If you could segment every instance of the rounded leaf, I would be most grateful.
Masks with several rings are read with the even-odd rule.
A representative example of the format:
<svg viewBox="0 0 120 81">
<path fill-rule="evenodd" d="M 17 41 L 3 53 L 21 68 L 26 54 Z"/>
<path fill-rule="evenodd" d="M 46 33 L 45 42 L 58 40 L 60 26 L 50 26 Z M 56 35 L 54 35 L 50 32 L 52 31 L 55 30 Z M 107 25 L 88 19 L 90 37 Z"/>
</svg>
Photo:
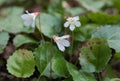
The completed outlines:
<svg viewBox="0 0 120 81">
<path fill-rule="evenodd" d="M 37 41 L 25 35 L 17 35 L 14 39 L 13 41 L 15 46 L 18 47 L 26 43 L 36 43 Z"/>
<path fill-rule="evenodd" d="M 2 53 L 4 49 L 5 48 L 7 43 L 9 39 L 9 34 L 6 32 L 0 32 L 0 53 Z"/>
<path fill-rule="evenodd" d="M 75 66 L 69 63 L 67 63 L 67 66 L 68 70 L 74 81 L 96 81 L 94 78 L 94 77 L 87 75 L 86 74 L 81 72 L 77 70 Z"/>
<path fill-rule="evenodd" d="M 0 17 L 1 21 L 0 19 L 0 24 L 1 28 L 0 26 L 1 29 L 11 33 L 16 33 L 14 34 L 21 32 L 25 32 L 29 33 L 34 32 L 34 29 L 29 27 L 25 27 L 22 19 L 21 16 L 23 13 L 24 9 L 21 7 L 9 7 L 11 8 L 6 8 L 1 11 L 2 13 L 5 17 L 1 18 L 3 17 Z"/>
<path fill-rule="evenodd" d="M 94 24 L 89 24 L 87 25 L 81 26 L 80 28 L 76 28 L 74 32 L 74 40 L 79 41 L 86 41 L 91 38 L 91 34 L 94 32 L 98 25 Z"/>
<path fill-rule="evenodd" d="M 82 71 L 83 69 L 84 71 L 89 73 L 94 72 L 101 72 L 105 67 L 109 61 L 111 57 L 112 56 L 111 51 L 106 41 L 102 39 L 96 39 L 98 38 L 94 39 L 96 38 L 89 40 L 81 49 L 80 58 L 79 56 L 80 63 L 82 67 Z"/>
<path fill-rule="evenodd" d="M 50 37 L 53 35 L 57 35 L 57 32 L 58 34 L 61 30 L 61 21 L 62 23 L 61 19 L 61 15 L 56 13 L 54 14 L 41 13 L 40 15 L 40 19 L 41 29 L 42 32 L 45 36 Z M 36 24 L 38 29 L 40 30 L 39 24 L 39 20 L 37 18 L 36 20 Z"/>
<path fill-rule="evenodd" d="M 16 51 L 15 51 L 13 55 L 9 57 L 9 59 L 7 61 L 7 68 L 8 72 L 17 77 L 24 78 L 29 77 L 33 74 L 35 65 L 33 53 L 30 51 L 22 49 L 21 51 L 21 49 Z"/>
<path fill-rule="evenodd" d="M 120 78 L 114 78 L 109 81 L 120 81 Z"/>
<path fill-rule="evenodd" d="M 116 52 L 120 52 L 120 43 L 119 45 L 120 41 L 120 29 L 119 25 L 106 25 L 102 27 L 98 30 L 92 34 L 92 38 L 101 38 L 107 40 L 107 42 L 109 46 L 110 47 L 114 49 L 115 49 Z"/>
<path fill-rule="evenodd" d="M 52 71 L 53 69 L 52 77 L 55 78 L 58 76 L 66 77 L 67 73 L 67 70 L 65 65 L 67 64 L 64 63 L 65 61 L 62 56 L 61 52 L 54 46 L 53 45 L 51 49 L 50 44 L 51 43 L 43 43 L 45 44 L 41 44 L 38 48 L 37 47 L 34 53 L 35 55 L 35 59 L 37 68 L 41 74 L 42 77 L 44 75 L 48 77 L 50 76 L 50 52 L 52 49 Z"/>
<path fill-rule="evenodd" d="M 105 5 L 106 1 L 107 0 L 99 0 L 101 1 L 97 0 L 77 0 L 78 2 L 88 10 L 94 11 L 98 11 Z"/>
<path fill-rule="evenodd" d="M 59 76 L 61 77 L 65 77 L 69 74 L 68 73 L 66 65 L 66 62 L 64 58 L 58 57 L 59 58 L 55 58 L 57 57 L 53 58 L 52 63 L 52 68 L 55 73 Z"/>
</svg>

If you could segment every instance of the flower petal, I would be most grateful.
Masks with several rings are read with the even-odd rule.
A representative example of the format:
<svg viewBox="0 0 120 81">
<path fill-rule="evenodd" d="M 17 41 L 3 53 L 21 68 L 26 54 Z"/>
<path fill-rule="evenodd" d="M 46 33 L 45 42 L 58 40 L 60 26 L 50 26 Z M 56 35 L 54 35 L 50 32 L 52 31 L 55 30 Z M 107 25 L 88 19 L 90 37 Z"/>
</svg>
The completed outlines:
<svg viewBox="0 0 120 81">
<path fill-rule="evenodd" d="M 60 51 L 64 52 L 65 51 L 65 47 L 61 44 L 57 42 L 56 43 Z"/>
<path fill-rule="evenodd" d="M 79 20 L 79 16 L 74 16 L 76 17 L 73 17 L 75 21 Z"/>
<path fill-rule="evenodd" d="M 33 21 L 31 25 L 33 29 L 35 26 L 35 21 Z"/>
<path fill-rule="evenodd" d="M 32 16 L 33 19 L 37 18 L 35 17 L 37 16 L 33 13 L 31 13 L 30 16 Z"/>
<path fill-rule="evenodd" d="M 70 35 L 65 35 L 59 38 L 64 39 L 71 37 L 70 36 Z"/>
<path fill-rule="evenodd" d="M 32 21 L 28 20 L 30 21 L 26 20 L 24 22 L 25 27 L 26 26 L 30 26 L 32 23 Z"/>
<path fill-rule="evenodd" d="M 72 31 L 76 28 L 75 27 L 72 23 L 70 26 L 70 30 Z"/>
<path fill-rule="evenodd" d="M 31 14 L 27 11 L 29 10 L 24 11 L 28 14 Z"/>
<path fill-rule="evenodd" d="M 73 17 L 68 17 L 67 19 L 69 22 L 72 18 Z"/>
<path fill-rule="evenodd" d="M 32 21 L 31 25 L 34 29 L 35 25 L 35 20 L 36 16 L 34 14 L 33 17 L 33 21 Z"/>
<path fill-rule="evenodd" d="M 28 14 L 24 14 L 20 17 L 24 20 L 28 20 L 29 19 L 29 15 Z"/>
<path fill-rule="evenodd" d="M 64 25 L 64 27 L 68 28 L 66 27 L 68 27 L 70 23 L 69 22 L 65 22 Z"/>
<path fill-rule="evenodd" d="M 77 27 L 81 26 L 81 23 L 78 21 L 76 21 L 75 24 Z"/>
<path fill-rule="evenodd" d="M 70 42 L 67 40 L 62 40 L 61 44 L 66 47 L 69 47 L 70 46 Z"/>
</svg>

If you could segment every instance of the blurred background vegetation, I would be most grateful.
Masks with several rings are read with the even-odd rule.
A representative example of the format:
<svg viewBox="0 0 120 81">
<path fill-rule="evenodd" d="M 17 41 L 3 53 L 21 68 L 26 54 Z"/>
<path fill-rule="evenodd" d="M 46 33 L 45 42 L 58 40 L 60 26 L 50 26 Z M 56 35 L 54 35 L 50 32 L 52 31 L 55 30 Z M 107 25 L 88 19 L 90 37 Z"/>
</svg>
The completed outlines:
<svg viewBox="0 0 120 81">
<path fill-rule="evenodd" d="M 3 35 L 0 35 L 0 39 L 3 39 L 4 42 L 0 43 L 0 81 L 19 81 L 22 79 L 19 79 L 9 74 L 6 69 L 6 61 L 11 54 L 21 45 L 26 42 L 22 42 L 22 44 L 19 44 L 19 40 L 17 43 L 18 38 L 21 37 L 17 34 L 21 33 L 20 34 L 24 32 L 29 33 L 31 33 L 34 31 L 31 29 L 25 28 L 21 19 L 20 20 L 20 15 L 22 14 L 27 10 L 31 12 L 39 11 L 42 16 L 43 16 L 41 22 L 49 24 L 51 25 L 51 20 L 55 21 L 56 20 L 60 21 L 58 22 L 60 23 L 54 22 L 55 24 L 53 25 L 57 26 L 57 30 L 56 28 L 58 34 L 64 34 L 60 32 L 63 28 L 62 29 L 65 18 L 66 18 L 70 16 L 76 16 L 76 15 L 80 16 L 80 21 L 82 24 L 82 26 L 80 30 L 75 30 L 74 32 L 75 36 L 75 40 L 78 42 L 79 41 L 83 43 L 91 38 L 91 33 L 96 30 L 94 29 L 102 25 L 120 25 L 120 0 L 0 0 L 0 31 L 7 31 L 8 33 Z M 120 72 L 119 74 L 120 68 L 120 61 L 117 59 L 120 58 L 119 54 L 118 56 L 117 56 L 116 54 L 116 57 L 117 61 L 113 64 L 113 68 L 117 69 L 116 70 L 117 77 L 120 77 Z M 55 32 L 52 31 L 56 30 L 49 27 L 48 31 L 50 32 L 46 32 L 46 29 L 42 32 L 46 37 L 51 37 L 49 36 L 57 33 Z M 40 74 L 36 71 L 33 76 L 24 80 L 26 81 L 36 81 L 39 75 Z M 37 31 L 36 34 L 34 34 L 31 36 L 31 34 L 28 35 L 32 37 L 38 41 L 40 36 L 39 37 Z M 110 76 L 113 76 L 112 73 L 113 72 L 110 72 Z M 49 20 L 47 22 L 47 16 Z M 7 43 L 8 39 L 9 41 L 7 45 Z M 6 37 L 4 40 L 3 37 Z M 9 33 L 10 37 L 8 34 Z M 15 39 L 13 38 L 16 37 Z M 14 45 L 16 46 L 15 48 Z M 33 48 L 28 48 L 31 49 Z"/>
</svg>

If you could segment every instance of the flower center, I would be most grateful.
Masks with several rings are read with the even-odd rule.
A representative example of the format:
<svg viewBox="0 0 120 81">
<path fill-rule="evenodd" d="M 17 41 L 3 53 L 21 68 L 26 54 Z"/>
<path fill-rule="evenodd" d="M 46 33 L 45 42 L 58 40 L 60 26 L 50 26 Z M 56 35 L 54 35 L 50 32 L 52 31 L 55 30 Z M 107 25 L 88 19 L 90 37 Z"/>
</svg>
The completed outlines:
<svg viewBox="0 0 120 81">
<path fill-rule="evenodd" d="M 59 40 L 56 41 L 59 43 L 61 43 L 63 41 L 59 39 Z"/>
<path fill-rule="evenodd" d="M 74 19 L 70 19 L 70 23 L 73 24 L 75 23 Z"/>
<path fill-rule="evenodd" d="M 31 15 L 29 16 L 30 20 L 33 20 L 33 16 Z"/>
</svg>

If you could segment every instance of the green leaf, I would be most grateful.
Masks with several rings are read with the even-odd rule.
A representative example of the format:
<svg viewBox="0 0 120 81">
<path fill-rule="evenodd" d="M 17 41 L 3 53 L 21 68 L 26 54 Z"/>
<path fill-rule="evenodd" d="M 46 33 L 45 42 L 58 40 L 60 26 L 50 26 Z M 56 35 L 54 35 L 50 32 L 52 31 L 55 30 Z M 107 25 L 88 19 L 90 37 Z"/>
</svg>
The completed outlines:
<svg viewBox="0 0 120 81">
<path fill-rule="evenodd" d="M 26 0 L 0 0 L 0 6 L 5 5 L 9 5 L 16 2 L 20 3 L 21 1 L 21 3 Z"/>
<path fill-rule="evenodd" d="M 55 0 L 53 4 L 52 2 L 48 7 L 48 11 L 53 13 L 54 12 L 63 13 L 62 0 Z"/>
<path fill-rule="evenodd" d="M 90 20 L 94 23 L 99 24 L 115 24 L 120 20 L 120 16 L 118 15 L 111 15 L 104 13 L 88 13 L 88 15 L 87 15 Z"/>
<path fill-rule="evenodd" d="M 89 76 L 77 70 L 72 64 L 68 63 L 67 62 L 67 67 L 70 74 L 73 78 L 74 81 L 97 81 L 91 76 Z"/>
<path fill-rule="evenodd" d="M 45 44 L 41 44 L 38 48 L 36 48 L 34 53 L 35 55 L 35 59 L 37 67 L 40 73 L 42 73 L 48 64 L 49 64 L 50 60 L 50 52 L 51 48 L 50 47 L 50 43 L 43 43 Z M 53 56 L 56 55 L 54 54 L 58 55 L 60 53 L 58 50 L 58 54 L 55 53 L 57 52 L 55 51 L 57 51 L 55 47 L 53 47 L 52 50 L 54 51 Z"/>
<path fill-rule="evenodd" d="M 96 29 L 98 26 L 99 25 L 93 24 L 90 24 L 82 26 L 80 28 L 76 28 L 74 32 L 74 40 L 79 41 L 85 41 L 90 39 L 92 34 Z"/>
<path fill-rule="evenodd" d="M 88 10 L 93 11 L 99 11 L 105 4 L 107 0 L 99 0 L 101 1 L 97 0 L 77 0 L 80 4 Z"/>
<path fill-rule="evenodd" d="M 68 78 L 64 80 L 61 81 L 73 81 L 71 76 L 70 78 Z"/>
<path fill-rule="evenodd" d="M 29 77 L 33 74 L 35 65 L 33 53 L 30 51 L 22 49 L 21 51 L 21 49 L 16 51 L 15 51 L 13 55 L 9 57 L 9 59 L 7 61 L 7 68 L 8 72 L 17 77 L 24 78 L 25 78 Z"/>
<path fill-rule="evenodd" d="M 114 78 L 109 81 L 120 81 L 120 78 Z"/>
<path fill-rule="evenodd" d="M 107 65 L 106 72 L 106 77 L 112 78 L 116 77 L 116 73 L 114 69 L 113 69 L 111 65 Z"/>
<path fill-rule="evenodd" d="M 67 67 L 66 66 L 66 62 L 64 58 L 58 57 L 59 58 L 55 58 L 57 57 L 53 58 L 52 63 L 53 64 L 52 67 L 53 70 L 58 76 L 62 77 L 66 77 L 68 74 Z"/>
<path fill-rule="evenodd" d="M 25 35 L 17 35 L 14 39 L 13 41 L 15 46 L 18 47 L 26 43 L 36 43 L 37 41 L 32 38 L 29 37 Z"/>
<path fill-rule="evenodd" d="M 102 38 L 106 40 L 107 40 L 109 47 L 113 48 L 113 50 L 114 48 L 116 52 L 120 52 L 120 43 L 119 45 L 120 41 L 120 29 L 119 25 L 117 25 L 111 26 L 113 25 L 109 26 L 111 25 L 107 25 L 102 27 L 94 33 L 92 34 L 92 38 Z"/>
<path fill-rule="evenodd" d="M 120 4 L 120 0 L 113 0 L 113 4 L 120 12 L 120 6 L 119 6 Z"/>
<path fill-rule="evenodd" d="M 34 31 L 34 29 L 29 27 L 24 27 L 23 21 L 21 17 L 21 16 L 23 13 L 23 8 L 19 7 L 9 7 L 11 8 L 6 8 L 1 11 L 1 14 L 6 17 L 3 17 L 5 18 L 0 17 L 1 18 L 3 19 L 0 20 L 0 23 L 1 29 L 11 33 L 15 33 L 24 32 L 30 33 Z"/>
<path fill-rule="evenodd" d="M 115 60 L 116 59 L 120 59 L 120 52 L 116 53 L 114 55 Z"/>
<path fill-rule="evenodd" d="M 9 34 L 6 32 L 0 32 L 0 53 L 2 53 L 8 42 L 9 38 Z"/>
<path fill-rule="evenodd" d="M 83 24 L 81 25 L 85 25 L 89 23 L 90 21 L 90 19 L 86 16 L 80 16 L 80 20 L 79 21 Z"/>
<path fill-rule="evenodd" d="M 41 77 L 37 79 L 35 76 L 32 80 L 29 81 L 46 81 L 46 77 Z"/>
<path fill-rule="evenodd" d="M 85 10 L 81 9 L 83 8 L 78 7 L 74 7 L 72 8 L 66 8 L 65 11 L 69 14 L 73 16 L 74 16 L 85 13 Z"/>
<path fill-rule="evenodd" d="M 109 47 L 108 46 L 106 41 L 102 39 L 99 39 L 95 38 L 97 39 L 92 39 L 87 42 L 81 49 L 81 53 L 79 58 L 81 66 L 82 66 L 82 70 L 89 73 L 94 72 L 101 72 L 105 67 L 109 61 L 112 55 L 111 56 L 111 51 Z"/>
<path fill-rule="evenodd" d="M 58 34 L 61 30 L 61 21 L 62 23 L 61 19 L 61 15 L 56 13 L 52 14 L 42 13 L 40 15 L 41 29 L 42 32 L 45 36 L 50 37 L 53 35 L 57 35 L 57 32 Z M 37 27 L 40 31 L 39 23 L 39 20 L 37 18 L 36 24 L 37 22 Z"/>
<path fill-rule="evenodd" d="M 44 75 L 48 77 L 50 76 L 50 52 L 52 49 L 52 57 L 53 55 L 52 62 L 52 71 L 53 69 L 52 77 L 55 78 L 58 76 L 66 77 L 65 76 L 67 75 L 67 71 L 64 61 L 65 63 L 65 61 L 61 55 L 61 52 L 54 46 L 53 45 L 51 49 L 50 44 L 51 43 L 43 43 L 45 44 L 41 44 L 38 48 L 37 47 L 34 53 L 35 55 L 36 64 L 37 68 L 41 74 L 42 77 Z"/>
<path fill-rule="evenodd" d="M 5 4 L 6 3 L 10 3 L 14 1 L 15 0 L 0 0 L 0 6 Z"/>
</svg>

